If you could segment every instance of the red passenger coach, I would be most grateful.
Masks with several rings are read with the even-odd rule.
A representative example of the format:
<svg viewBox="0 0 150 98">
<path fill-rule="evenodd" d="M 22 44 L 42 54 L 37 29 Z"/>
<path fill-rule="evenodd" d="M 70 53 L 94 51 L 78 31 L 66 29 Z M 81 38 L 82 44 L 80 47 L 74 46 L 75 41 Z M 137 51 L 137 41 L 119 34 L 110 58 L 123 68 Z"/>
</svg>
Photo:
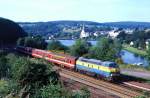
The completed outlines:
<svg viewBox="0 0 150 98">
<path fill-rule="evenodd" d="M 43 58 L 45 55 L 44 56 L 45 52 L 44 50 L 36 49 L 32 49 L 32 56 L 40 58 Z"/>
<path fill-rule="evenodd" d="M 47 60 L 58 65 L 62 67 L 65 67 L 70 69 L 74 69 L 75 68 L 76 60 L 78 58 L 69 55 L 58 53 L 54 53 L 49 51 L 38 49 L 28 47 L 24 47 L 18 46 L 17 49 L 18 51 L 28 54 L 32 55 L 33 57 L 42 58 Z"/>
<path fill-rule="evenodd" d="M 32 48 L 28 47 L 21 47 L 22 52 L 29 54 L 30 54 L 34 57 L 41 58 L 43 58 L 49 61 L 58 65 L 62 67 L 65 67 L 70 69 L 74 69 L 76 61 L 76 57 L 71 56 L 69 55 L 57 53 L 54 53 L 49 51 L 37 49 Z M 28 51 L 30 48 L 30 52 Z"/>
<path fill-rule="evenodd" d="M 48 52 L 48 54 L 46 58 L 48 60 L 51 62 L 52 62 L 60 66 L 65 67 L 72 69 L 74 69 L 75 65 L 76 59 L 75 57 L 63 54 L 54 53 L 50 52 Z"/>
</svg>

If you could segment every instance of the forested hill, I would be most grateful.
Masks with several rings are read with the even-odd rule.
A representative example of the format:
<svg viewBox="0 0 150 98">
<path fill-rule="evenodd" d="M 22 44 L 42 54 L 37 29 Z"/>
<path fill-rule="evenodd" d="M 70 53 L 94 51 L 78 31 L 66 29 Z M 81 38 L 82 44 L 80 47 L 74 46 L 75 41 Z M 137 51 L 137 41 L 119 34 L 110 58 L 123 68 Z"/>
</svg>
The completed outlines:
<svg viewBox="0 0 150 98">
<path fill-rule="evenodd" d="M 89 21 L 69 21 L 66 20 L 62 21 L 56 21 L 42 22 L 17 22 L 21 25 L 25 25 L 23 26 L 28 25 L 34 25 L 32 24 L 36 25 L 34 24 L 41 25 L 45 24 L 46 26 L 46 24 L 49 25 L 47 24 L 52 25 L 64 25 L 73 26 L 84 25 L 82 24 L 86 25 L 90 25 L 101 26 L 112 26 L 126 28 L 136 28 L 137 27 L 150 28 L 150 22 L 138 22 L 130 21 L 116 22 L 107 22 L 101 23 Z"/>
<path fill-rule="evenodd" d="M 101 23 L 86 21 L 52 21 L 48 22 L 19 22 L 20 26 L 26 31 L 31 34 L 38 34 L 46 36 L 48 34 L 64 33 L 65 33 L 64 28 L 66 29 L 75 30 L 75 32 L 78 31 L 80 31 L 80 29 L 83 25 L 90 26 L 101 26 Z"/>
<path fill-rule="evenodd" d="M 89 21 L 74 21 L 65 20 L 61 21 L 56 21 L 42 22 L 17 22 L 22 25 L 33 24 L 49 24 L 62 25 L 68 25 L 73 26 L 86 24 L 84 25 L 101 25 L 101 23 Z"/>
<path fill-rule="evenodd" d="M 5 45 L 12 44 L 16 42 L 18 38 L 27 36 L 27 33 L 16 23 L 11 20 L 4 18 L 0 17 L 0 46 Z"/>
<path fill-rule="evenodd" d="M 127 28 L 150 28 L 150 22 L 115 22 L 101 23 L 89 21 L 69 21 L 65 20 L 67 21 L 57 21 L 41 22 L 19 22 L 20 25 L 23 29 L 31 34 L 38 34 L 42 35 L 47 36 L 47 34 L 56 34 L 65 33 L 64 29 L 68 29 L 73 30 L 70 32 L 78 32 L 76 31 L 80 32 L 81 29 L 80 29 L 84 24 L 87 30 L 88 27 L 88 31 L 91 32 L 95 32 L 97 30 L 109 30 L 110 28 L 110 27 Z"/>
<path fill-rule="evenodd" d="M 103 25 L 110 26 L 112 26 L 122 28 L 150 28 L 150 22 L 135 22 L 130 21 L 126 22 L 113 22 L 103 23 Z"/>
</svg>

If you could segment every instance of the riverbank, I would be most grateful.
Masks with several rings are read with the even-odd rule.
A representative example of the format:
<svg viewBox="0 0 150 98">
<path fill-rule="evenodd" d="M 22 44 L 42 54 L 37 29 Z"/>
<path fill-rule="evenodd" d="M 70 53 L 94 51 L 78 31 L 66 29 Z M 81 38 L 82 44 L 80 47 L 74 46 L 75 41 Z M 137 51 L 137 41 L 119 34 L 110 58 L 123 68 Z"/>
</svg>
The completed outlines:
<svg viewBox="0 0 150 98">
<path fill-rule="evenodd" d="M 138 55 L 145 57 L 147 56 L 147 54 L 145 50 L 140 50 L 136 48 L 132 47 L 128 45 L 125 45 L 124 43 L 123 48 L 123 49 Z"/>
<path fill-rule="evenodd" d="M 121 74 L 132 76 L 137 77 L 142 79 L 146 79 L 146 80 L 150 81 L 150 71 L 146 71 L 142 70 L 144 71 L 138 70 L 134 70 L 136 69 L 132 70 L 134 69 L 121 69 Z"/>
<path fill-rule="evenodd" d="M 150 73 L 150 66 L 145 66 L 147 67 L 135 65 L 129 64 L 118 64 L 121 69 L 128 69 L 140 71 L 149 71 Z"/>
</svg>

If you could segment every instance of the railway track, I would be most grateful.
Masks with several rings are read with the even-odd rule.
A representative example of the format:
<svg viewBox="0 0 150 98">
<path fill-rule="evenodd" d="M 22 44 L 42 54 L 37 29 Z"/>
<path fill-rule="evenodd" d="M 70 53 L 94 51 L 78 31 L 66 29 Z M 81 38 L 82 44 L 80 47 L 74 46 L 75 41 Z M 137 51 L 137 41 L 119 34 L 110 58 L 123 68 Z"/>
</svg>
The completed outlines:
<svg viewBox="0 0 150 98">
<path fill-rule="evenodd" d="M 89 90 L 91 94 L 91 98 L 118 98 L 120 97 L 111 94 L 102 90 L 91 87 L 88 86 L 88 91 Z M 63 83 L 65 87 L 69 87 L 67 88 L 74 91 L 78 91 L 80 89 L 78 88 L 87 87 L 87 85 L 86 85 L 82 83 L 80 83 L 78 82 L 67 78 L 61 77 L 62 83 Z"/>
<path fill-rule="evenodd" d="M 88 86 L 93 87 L 97 89 L 100 89 L 112 94 L 116 95 L 121 98 L 131 98 L 136 97 L 141 95 L 140 93 L 126 88 L 118 85 L 116 84 L 110 83 L 95 79 L 91 77 L 89 77 L 85 75 L 75 72 L 70 71 L 59 67 L 60 70 L 61 68 L 60 72 L 59 72 L 61 76 L 69 78 L 76 81 L 84 84 Z"/>
</svg>

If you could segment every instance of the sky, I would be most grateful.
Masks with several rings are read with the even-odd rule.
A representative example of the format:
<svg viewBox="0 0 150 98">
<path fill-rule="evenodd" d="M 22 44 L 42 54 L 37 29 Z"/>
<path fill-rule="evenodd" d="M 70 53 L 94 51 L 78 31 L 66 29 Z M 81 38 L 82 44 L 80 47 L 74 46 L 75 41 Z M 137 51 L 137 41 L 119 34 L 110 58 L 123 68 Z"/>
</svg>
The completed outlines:
<svg viewBox="0 0 150 98">
<path fill-rule="evenodd" d="M 127 21 L 133 21 L 146 22 L 150 22 L 150 0 L 0 0 L 0 17 L 7 18 L 17 22 L 32 22 L 47 21 L 66 20 L 83 20 L 87 21 L 104 22 L 108 22 Z"/>
</svg>

